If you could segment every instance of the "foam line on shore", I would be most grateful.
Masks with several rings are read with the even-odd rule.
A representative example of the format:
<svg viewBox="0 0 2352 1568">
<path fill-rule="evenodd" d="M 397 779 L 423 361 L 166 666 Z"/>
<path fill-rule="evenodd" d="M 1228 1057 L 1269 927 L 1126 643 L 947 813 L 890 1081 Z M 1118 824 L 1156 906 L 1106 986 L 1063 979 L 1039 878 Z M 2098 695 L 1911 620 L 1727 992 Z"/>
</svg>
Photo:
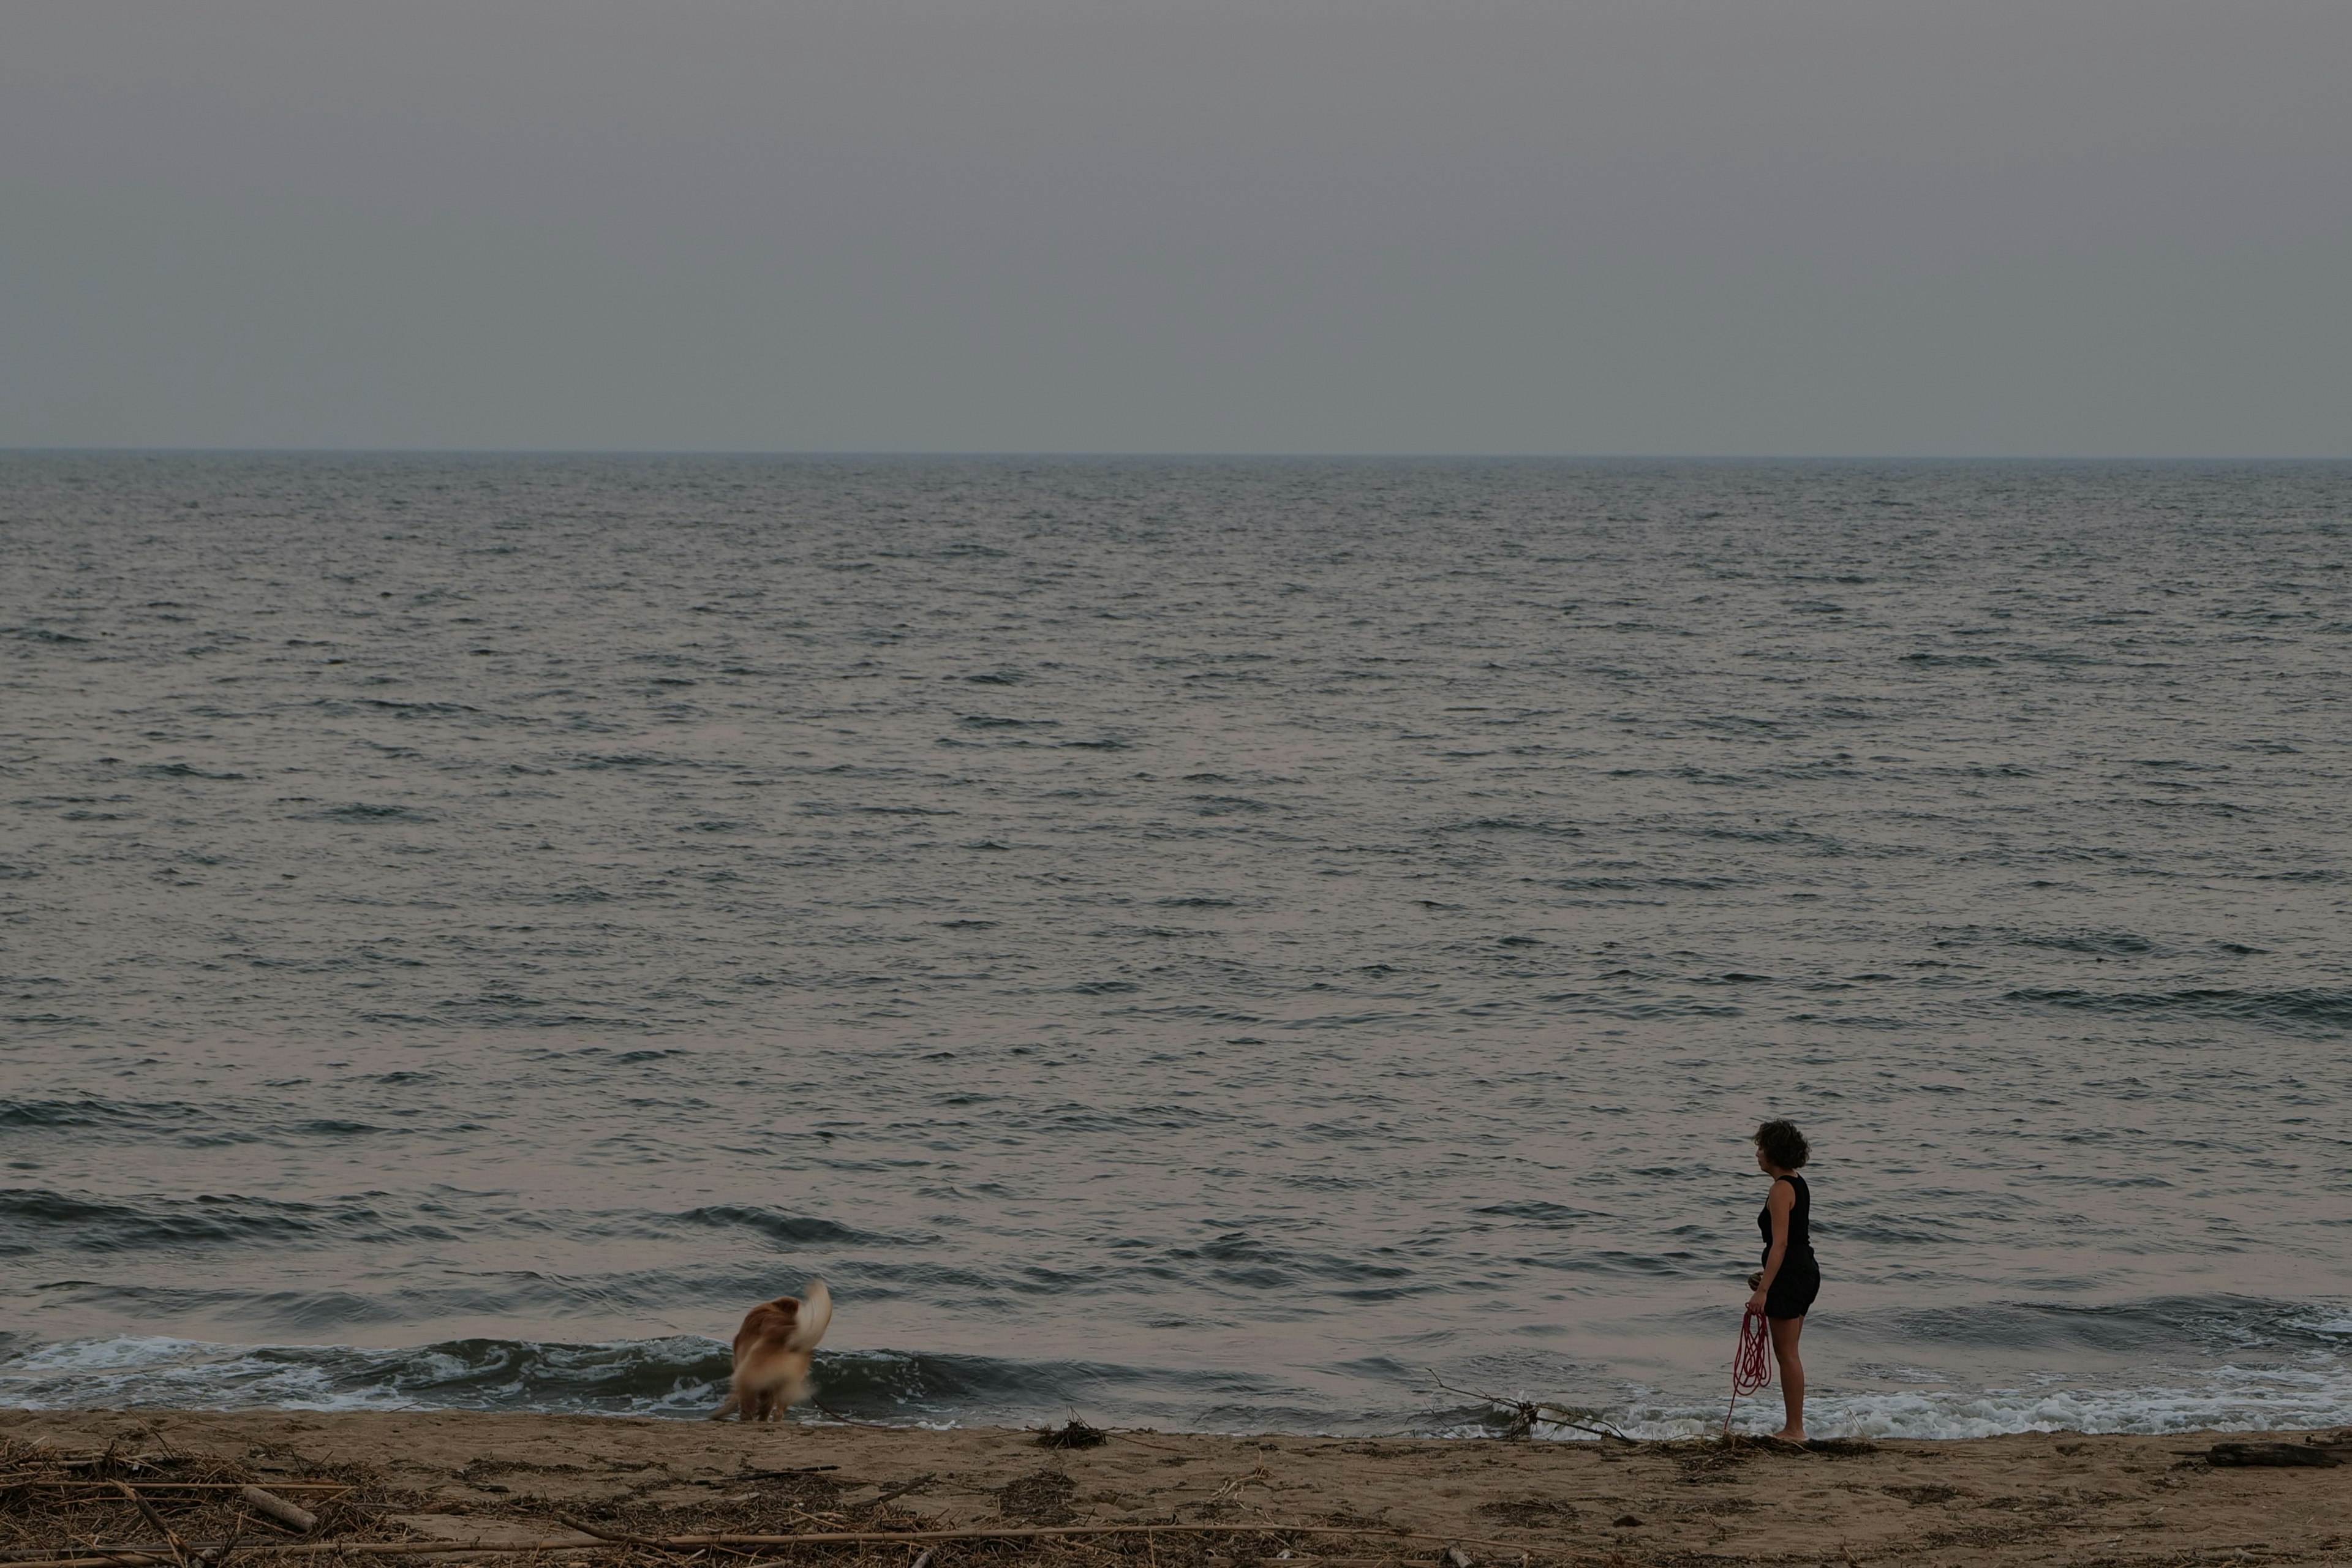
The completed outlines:
<svg viewBox="0 0 2352 1568">
<path fill-rule="evenodd" d="M 131 1407 L 222 1410 L 388 1411 L 440 1409 L 692 1418 L 704 1415 L 722 1399 L 729 1354 L 719 1341 L 686 1336 L 583 1344 L 473 1339 L 401 1348 L 226 1344 L 150 1335 L 31 1345 L 0 1362 L 0 1402 L 26 1409 Z M 912 1426 L 969 1426 L 1048 1420 L 1081 1405 L 1098 1422 L 1227 1433 L 1311 1432 L 1467 1437 L 1495 1435 L 1501 1413 L 1458 1398 L 1440 1404 L 1404 1389 L 1392 1405 L 1342 1407 L 1318 1402 L 1294 1384 L 1224 1373 L 875 1351 L 821 1352 L 819 1377 L 827 1405 L 855 1418 Z M 1814 1431 L 1822 1436 L 1944 1439 L 2061 1430 L 2147 1434 L 2209 1429 L 2268 1430 L 2352 1425 L 2352 1372 L 2332 1357 L 2292 1364 L 2216 1367 L 2131 1387 L 2053 1376 L 1996 1387 L 1849 1390 L 1817 1384 L 1808 1405 Z M 1685 1438 L 1717 1429 L 1724 1411 L 1714 1394 L 1629 1388 L 1601 1408 L 1604 1417 L 1640 1438 Z M 1743 1405 L 1742 1425 L 1777 1415 L 1778 1394 L 1770 1390 Z M 1556 1390 L 1506 1390 L 1512 1397 L 1555 1398 Z"/>
</svg>

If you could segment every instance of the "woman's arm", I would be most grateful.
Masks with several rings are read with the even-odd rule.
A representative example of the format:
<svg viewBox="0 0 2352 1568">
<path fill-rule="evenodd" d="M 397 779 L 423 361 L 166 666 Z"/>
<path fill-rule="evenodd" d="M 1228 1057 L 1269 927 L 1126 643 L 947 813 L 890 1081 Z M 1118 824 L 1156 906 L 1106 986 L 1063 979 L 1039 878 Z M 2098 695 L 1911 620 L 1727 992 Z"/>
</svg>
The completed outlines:
<svg viewBox="0 0 2352 1568">
<path fill-rule="evenodd" d="M 1767 1208 L 1772 1226 L 1772 1239 L 1762 1272 L 1761 1280 L 1747 1304 L 1748 1310 L 1759 1313 L 1764 1311 L 1769 1289 L 1785 1258 L 1790 1228 L 1790 1218 L 1794 1204 L 1793 1184 L 1776 1179 L 1768 1196 Z"/>
</svg>

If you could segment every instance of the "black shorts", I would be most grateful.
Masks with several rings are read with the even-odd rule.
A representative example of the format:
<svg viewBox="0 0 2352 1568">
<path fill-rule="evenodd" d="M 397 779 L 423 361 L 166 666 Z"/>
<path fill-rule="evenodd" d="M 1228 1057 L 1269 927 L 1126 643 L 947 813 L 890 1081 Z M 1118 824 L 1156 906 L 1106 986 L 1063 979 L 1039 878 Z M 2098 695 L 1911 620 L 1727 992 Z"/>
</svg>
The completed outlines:
<svg viewBox="0 0 2352 1568">
<path fill-rule="evenodd" d="M 1782 1266 L 1768 1291 L 1765 1309 L 1767 1319 L 1792 1319 L 1804 1317 L 1817 1297 L 1821 1287 L 1821 1277 L 1816 1260 L 1809 1255 L 1801 1258 L 1784 1258 Z"/>
</svg>

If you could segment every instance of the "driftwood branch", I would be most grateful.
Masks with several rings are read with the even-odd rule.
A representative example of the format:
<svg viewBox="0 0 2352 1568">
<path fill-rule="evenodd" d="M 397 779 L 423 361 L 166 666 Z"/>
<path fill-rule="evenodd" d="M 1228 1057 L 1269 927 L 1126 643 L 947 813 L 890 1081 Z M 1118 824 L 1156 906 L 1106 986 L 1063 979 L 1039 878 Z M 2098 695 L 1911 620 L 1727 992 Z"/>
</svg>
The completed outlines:
<svg viewBox="0 0 2352 1568">
<path fill-rule="evenodd" d="M 659 1550 L 661 1544 L 654 1540 L 635 1535 L 605 1531 L 570 1516 L 559 1516 L 559 1522 L 602 1542 Z"/>
<path fill-rule="evenodd" d="M 244 1502 L 260 1513 L 299 1534 L 308 1534 L 317 1527 L 318 1518 L 311 1512 L 256 1485 L 246 1485 L 240 1489 L 238 1495 Z"/>
<path fill-rule="evenodd" d="M 876 1513 L 885 1505 L 902 1496 L 929 1485 L 937 1479 L 936 1474 L 927 1473 L 885 1489 L 876 1498 L 854 1505 L 860 1510 Z"/>
<path fill-rule="evenodd" d="M 895 1430 L 884 1423 L 872 1422 L 848 1416 L 833 1409 L 822 1401 L 812 1397 L 811 1404 L 818 1410 L 830 1418 L 846 1425 L 881 1430 Z"/>
<path fill-rule="evenodd" d="M 1439 1389 L 1507 1408 L 1514 1412 L 1513 1436 L 1526 1436 L 1537 1425 L 1557 1426 L 1633 1445 L 1637 1443 L 1591 1411 L 1551 1404 L 1524 1401 L 1449 1384 L 1431 1368 L 1424 1369 Z"/>
<path fill-rule="evenodd" d="M 162 1536 L 172 1559 L 183 1568 L 188 1568 L 184 1545 L 142 1495 L 128 1484 L 118 1480 L 112 1483 L 121 1494 L 134 1504 L 149 1524 Z"/>
</svg>

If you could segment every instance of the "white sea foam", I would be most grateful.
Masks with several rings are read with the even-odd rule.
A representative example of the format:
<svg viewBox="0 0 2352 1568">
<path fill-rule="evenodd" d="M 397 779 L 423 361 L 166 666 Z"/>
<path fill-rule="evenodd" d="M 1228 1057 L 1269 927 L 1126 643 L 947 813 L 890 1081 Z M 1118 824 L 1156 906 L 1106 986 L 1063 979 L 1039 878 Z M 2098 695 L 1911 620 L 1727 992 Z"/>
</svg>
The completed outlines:
<svg viewBox="0 0 2352 1568">
<path fill-rule="evenodd" d="M 693 1337 L 577 1345 L 478 1341 L 409 1349 L 235 1345 L 155 1336 L 124 1336 L 39 1345 L 0 1363 L 0 1403 L 22 1408 L 104 1407 L 278 1408 L 320 1411 L 452 1407 L 687 1415 L 703 1414 L 717 1402 L 723 1346 Z M 2141 1386 L 2096 1386 L 2053 1373 L 2007 1387 L 1853 1393 L 1821 1388 L 1809 1399 L 1808 1426 L 1817 1437 L 1962 1438 L 2041 1431 L 2137 1433 L 2312 1428 L 2352 1425 L 2352 1368 L 2315 1357 L 2292 1367 L 2222 1366 Z M 1651 1391 L 1604 1410 L 1602 1417 L 1633 1437 L 1663 1439 L 1705 1435 L 1721 1427 L 1723 1405 Z M 964 1401 L 929 1399 L 896 1409 L 868 1407 L 864 1413 L 931 1426 L 1027 1418 L 1002 1391 Z M 1408 1412 L 1358 1411 L 1318 1416 L 1293 1405 L 1285 1423 L 1334 1429 L 1388 1429 L 1414 1425 Z M 1229 1394 L 1187 1421 L 1173 1400 L 1169 1426 L 1255 1431 L 1266 1424 L 1238 1422 Z M 1749 1430 L 1779 1423 L 1778 1392 L 1769 1389 L 1740 1404 L 1737 1425 Z M 1430 1436 L 1491 1436 L 1491 1425 L 1458 1421 L 1418 1426 Z M 854 1380 L 876 1358 L 837 1357 L 836 1374 Z M 1579 1431 L 1543 1434 L 1571 1441 L 1592 1440 Z"/>
<path fill-rule="evenodd" d="M 2308 1315 L 2292 1317 L 2288 1321 L 2290 1326 L 2315 1334 L 2352 1338 L 2352 1307 L 2327 1307 L 2316 1309 Z"/>
<path fill-rule="evenodd" d="M 1808 1392 L 1807 1427 L 1814 1436 L 1951 1439 L 2049 1431 L 2147 1434 L 2210 1430 L 2307 1429 L 2352 1424 L 2352 1370 L 2338 1366 L 2245 1368 L 2225 1365 L 2181 1381 L 2141 1386 L 2096 1386 L 2074 1383 L 2056 1373 L 2013 1387 L 1843 1394 L 1832 1389 Z M 1686 1436 L 1719 1430 L 1725 1406 L 1659 1402 L 1635 1402 L 1615 1417 L 1630 1436 L 1654 1438 Z M 1735 1424 L 1739 1429 L 1775 1428 L 1781 1419 L 1778 1391 L 1770 1389 L 1741 1404 Z"/>
<path fill-rule="evenodd" d="M 714 1353 L 724 1355 L 717 1342 L 691 1338 L 588 1345 L 488 1342 L 403 1349 L 275 1345 L 244 1346 L 152 1336 L 125 1336 L 41 1345 L 0 1364 L 0 1402 L 24 1408 L 147 1406 L 341 1410 L 454 1407 L 604 1411 L 638 1414 L 699 1413 L 719 1397 L 707 1369 Z"/>
<path fill-rule="evenodd" d="M 8 1405 L 28 1408 L 147 1405 L 268 1405 L 292 1409 L 401 1408 L 414 1403 L 386 1389 L 337 1393 L 330 1369 L 315 1362 L 289 1361 L 270 1355 L 270 1347 L 240 1347 L 154 1336 L 127 1336 L 114 1339 L 72 1342 L 45 1345 L 0 1365 L 0 1394 Z"/>
</svg>

